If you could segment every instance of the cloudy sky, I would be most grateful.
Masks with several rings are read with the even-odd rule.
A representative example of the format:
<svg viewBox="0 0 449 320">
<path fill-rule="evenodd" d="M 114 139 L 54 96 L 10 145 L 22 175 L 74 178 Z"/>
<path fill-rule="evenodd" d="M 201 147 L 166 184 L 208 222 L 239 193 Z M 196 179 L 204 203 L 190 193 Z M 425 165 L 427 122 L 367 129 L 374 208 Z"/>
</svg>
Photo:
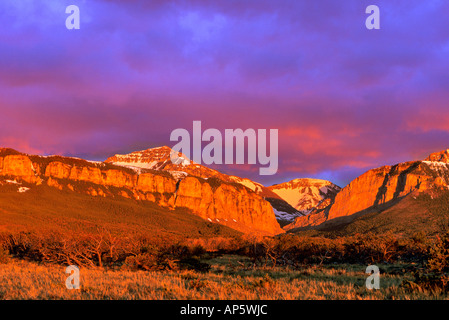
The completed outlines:
<svg viewBox="0 0 449 320">
<path fill-rule="evenodd" d="M 132 0 L 1 0 L 0 7 L 0 146 L 11 147 L 23 152 L 45 155 L 56 154 L 102 160 L 111 155 L 165 145 L 173 146 L 169 139 L 171 131 L 177 128 L 191 129 L 193 120 L 201 120 L 204 128 L 279 129 L 279 172 L 273 176 L 259 176 L 259 166 L 218 166 L 221 171 L 250 178 L 269 185 L 300 177 L 325 178 L 343 186 L 368 169 L 382 165 L 423 158 L 429 153 L 449 148 L 449 0 L 414 1 L 356 0 L 279 1 L 251 0 L 170 1 Z M 81 30 L 67 30 L 65 8 L 72 4 L 79 6 L 81 13 Z M 365 7 L 377 4 L 381 12 L 381 30 L 367 30 Z"/>
</svg>

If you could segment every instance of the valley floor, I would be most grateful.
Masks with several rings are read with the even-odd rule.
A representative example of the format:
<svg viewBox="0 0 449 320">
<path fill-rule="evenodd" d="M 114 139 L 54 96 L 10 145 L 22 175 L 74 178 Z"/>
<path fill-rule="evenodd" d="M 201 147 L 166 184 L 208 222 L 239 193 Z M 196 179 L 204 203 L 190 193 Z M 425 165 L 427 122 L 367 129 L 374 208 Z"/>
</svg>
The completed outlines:
<svg viewBox="0 0 449 320">
<path fill-rule="evenodd" d="M 151 299 L 166 299 L 239 300 L 243 299 L 254 300 L 262 299 L 266 300 L 279 299 L 283 300 L 308 299 L 341 299 L 345 300 L 372 299 L 449 299 L 448 292 L 412 290 L 406 285 L 411 276 L 401 271 L 401 265 L 379 265 L 381 271 L 380 290 L 368 290 L 365 286 L 366 277 L 365 270 L 366 266 L 356 265 L 306 266 L 299 270 L 290 270 L 283 267 L 269 268 L 258 267 L 250 268 L 247 258 L 230 255 L 224 255 L 207 261 L 212 267 L 209 272 L 202 273 L 193 271 L 161 272 L 91 269 L 80 269 L 80 290 L 68 290 L 65 285 L 66 278 L 65 267 L 54 265 L 42 265 L 35 263 L 12 259 L 8 263 L 0 265 L 0 299 Z"/>
</svg>

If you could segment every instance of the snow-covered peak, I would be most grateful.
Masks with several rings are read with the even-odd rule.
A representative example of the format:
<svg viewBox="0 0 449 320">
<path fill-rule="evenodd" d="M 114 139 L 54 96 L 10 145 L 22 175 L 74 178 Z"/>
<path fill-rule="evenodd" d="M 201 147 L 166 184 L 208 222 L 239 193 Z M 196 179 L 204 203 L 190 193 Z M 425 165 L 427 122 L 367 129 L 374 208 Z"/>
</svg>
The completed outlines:
<svg viewBox="0 0 449 320">
<path fill-rule="evenodd" d="M 300 179 L 295 179 L 291 181 L 271 186 L 268 188 L 287 202 L 297 210 L 304 211 L 310 210 L 329 198 L 333 198 L 341 189 L 340 187 L 334 184 L 329 181 L 317 179 L 304 178 Z"/>
<path fill-rule="evenodd" d="M 449 162 L 433 161 L 422 161 L 422 163 L 426 164 L 428 167 L 430 169 L 440 178 L 444 181 L 445 184 L 449 186 Z"/>
<path fill-rule="evenodd" d="M 107 159 L 106 162 L 121 166 L 127 167 L 144 169 L 163 170 L 167 166 L 173 165 L 174 166 L 184 167 L 189 165 L 192 163 L 184 154 L 178 153 L 176 159 L 172 162 L 171 156 L 173 152 L 173 150 L 167 146 L 163 146 L 134 152 L 127 154 L 117 154 L 114 156 Z"/>
<path fill-rule="evenodd" d="M 134 152 L 127 154 L 117 154 L 114 156 L 107 159 L 106 162 L 108 163 L 133 169 L 140 174 L 143 169 L 148 169 L 162 171 L 166 171 L 170 173 L 177 179 L 181 179 L 189 175 L 205 178 L 218 177 L 225 181 L 229 181 L 225 178 L 228 176 L 217 171 L 201 165 L 191 160 L 187 156 L 180 152 L 176 153 L 169 147 L 163 146 Z M 182 171 L 182 175 L 178 173 Z"/>
</svg>

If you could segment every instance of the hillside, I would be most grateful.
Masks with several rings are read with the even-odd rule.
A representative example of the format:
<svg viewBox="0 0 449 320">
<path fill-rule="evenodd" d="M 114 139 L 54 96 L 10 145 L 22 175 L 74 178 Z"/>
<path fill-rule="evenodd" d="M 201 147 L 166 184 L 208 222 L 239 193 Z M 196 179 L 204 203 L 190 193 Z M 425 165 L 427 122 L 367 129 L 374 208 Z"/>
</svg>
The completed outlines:
<svg viewBox="0 0 449 320">
<path fill-rule="evenodd" d="M 43 184 L 38 186 L 24 182 L 20 184 L 0 179 L 0 233 L 30 232 L 45 233 L 53 232 L 88 233 L 97 233 L 99 229 L 105 229 L 115 234 L 126 237 L 134 235 L 143 235 L 155 238 L 167 238 L 174 239 L 178 238 L 195 237 L 237 236 L 241 233 L 222 225 L 210 222 L 190 213 L 185 209 L 170 210 L 159 206 L 149 201 L 137 201 L 121 197 L 100 197 L 53 188 Z"/>
</svg>

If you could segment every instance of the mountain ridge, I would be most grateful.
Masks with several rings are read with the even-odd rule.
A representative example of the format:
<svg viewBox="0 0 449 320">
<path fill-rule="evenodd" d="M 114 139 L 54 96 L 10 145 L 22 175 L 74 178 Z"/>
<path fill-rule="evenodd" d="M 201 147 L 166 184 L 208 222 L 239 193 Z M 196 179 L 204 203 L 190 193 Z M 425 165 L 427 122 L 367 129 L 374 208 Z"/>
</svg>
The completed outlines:
<svg viewBox="0 0 449 320">
<path fill-rule="evenodd" d="M 216 178 L 229 183 L 237 183 L 250 189 L 261 196 L 271 204 L 275 213 L 277 220 L 282 224 L 287 224 L 292 222 L 296 217 L 308 214 L 317 206 L 321 204 L 328 197 L 322 197 L 319 191 L 317 195 L 308 197 L 312 204 L 306 207 L 299 209 L 294 207 L 286 199 L 275 192 L 273 192 L 272 187 L 267 187 L 259 183 L 249 179 L 225 174 L 192 161 L 183 154 L 179 152 L 177 155 L 180 160 L 173 163 L 170 156 L 172 150 L 169 146 L 164 146 L 138 151 L 132 152 L 128 154 L 117 154 L 109 158 L 104 162 L 138 170 L 144 168 L 165 171 L 171 174 L 176 180 L 181 180 L 190 175 L 200 177 L 204 179 Z M 301 181 L 313 181 L 316 183 L 323 181 L 322 185 L 334 186 L 338 192 L 339 188 L 330 182 L 322 180 L 305 178 Z"/>
<path fill-rule="evenodd" d="M 329 224 L 331 221 L 344 223 L 348 223 L 357 217 L 366 210 L 375 209 L 389 203 L 393 204 L 397 201 L 414 192 L 420 193 L 429 190 L 449 190 L 449 150 L 433 153 L 423 160 L 404 162 L 389 166 L 384 166 L 369 170 L 352 181 L 336 195 L 334 203 L 325 210 L 314 213 L 303 217 L 299 217 L 291 224 L 283 228 L 289 230 L 316 227 L 325 223 Z"/>
<path fill-rule="evenodd" d="M 68 190 L 101 197 L 118 196 L 132 199 L 149 201 L 166 208 L 185 208 L 208 221 L 222 224 L 243 232 L 261 232 L 271 236 L 289 231 L 341 223 L 347 224 L 363 214 L 396 205 L 403 198 L 413 193 L 420 193 L 432 190 L 449 190 L 449 149 L 433 153 L 423 160 L 412 161 L 378 167 L 367 171 L 342 188 L 329 181 L 309 178 L 300 178 L 268 187 L 249 179 L 228 175 L 193 162 L 181 154 L 179 162 L 172 163 L 169 157 L 171 149 L 167 146 L 134 152 L 127 155 L 115 155 L 102 162 L 69 157 L 28 155 L 9 148 L 0 148 L 0 181 L 12 184 L 18 184 L 22 181 L 38 186 L 44 184 L 60 190 Z M 30 186 L 22 186 L 17 192 L 27 192 Z"/>
<path fill-rule="evenodd" d="M 86 193 L 92 196 L 113 197 L 117 196 L 139 200 L 151 201 L 161 206 L 169 208 L 181 207 L 189 209 L 195 214 L 210 220 L 244 232 L 260 232 L 270 234 L 275 234 L 283 232 L 276 220 L 271 205 L 260 196 L 243 186 L 225 182 L 218 179 L 206 179 L 191 176 L 179 181 L 166 172 L 141 167 L 137 172 L 131 168 L 126 168 L 109 163 L 89 161 L 75 158 L 56 156 L 40 156 L 24 154 L 12 149 L 2 148 L 0 152 L 0 176 L 4 179 L 12 179 L 36 185 L 44 184 L 58 189 Z"/>
</svg>

